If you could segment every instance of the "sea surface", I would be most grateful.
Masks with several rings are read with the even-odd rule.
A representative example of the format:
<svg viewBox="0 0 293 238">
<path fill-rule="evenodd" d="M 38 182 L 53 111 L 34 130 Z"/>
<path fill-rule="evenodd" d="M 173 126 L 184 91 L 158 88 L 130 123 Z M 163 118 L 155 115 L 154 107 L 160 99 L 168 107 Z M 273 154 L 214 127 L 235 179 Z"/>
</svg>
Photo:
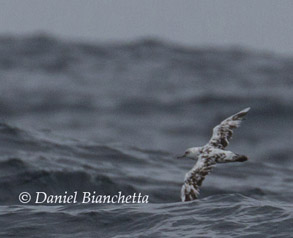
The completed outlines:
<svg viewBox="0 0 293 238">
<path fill-rule="evenodd" d="M 236 47 L 226 48 L 213 48 L 187 47 L 151 39 L 145 39 L 124 43 L 87 43 L 64 40 L 46 35 L 18 36 L 1 35 L 0 43 L 0 237 L 7 237 L 169 237 L 254 237 L 293 237 L 293 58 Z M 183 153 L 186 148 L 205 144 L 210 139 L 212 128 L 222 120 L 248 106 L 252 107 L 246 119 L 236 131 L 228 148 L 235 152 L 249 156 L 248 162 L 217 165 L 204 181 L 198 201 L 180 202 L 180 190 L 186 173 L 195 163 L 191 160 L 176 160 L 176 156 Z M 95 191 L 96 194 L 113 196 L 121 192 L 126 196 L 140 193 L 148 196 L 148 203 L 89 203 L 35 204 L 36 192 L 43 192 L 49 195 L 60 195 Z M 27 203 L 20 202 L 19 195 L 23 192 L 31 193 L 31 200 Z"/>
</svg>

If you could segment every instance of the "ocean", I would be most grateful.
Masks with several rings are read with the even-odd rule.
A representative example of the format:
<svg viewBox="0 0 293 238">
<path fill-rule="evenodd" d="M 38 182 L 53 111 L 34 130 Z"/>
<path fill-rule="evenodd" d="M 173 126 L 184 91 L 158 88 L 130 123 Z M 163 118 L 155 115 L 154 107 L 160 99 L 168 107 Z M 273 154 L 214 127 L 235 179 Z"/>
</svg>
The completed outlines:
<svg viewBox="0 0 293 238">
<path fill-rule="evenodd" d="M 0 43 L 0 237 L 7 237 L 182 237 L 285 237 L 293 237 L 293 145 L 293 58 L 270 53 L 235 47 L 226 48 L 210 47 L 187 47 L 153 39 L 143 39 L 131 42 L 93 43 L 70 41 L 45 35 L 17 36 L 1 35 Z M 199 199 L 191 202 L 180 202 L 180 191 L 186 174 L 196 162 L 191 160 L 177 160 L 176 156 L 182 154 L 188 147 L 204 145 L 210 138 L 213 127 L 227 117 L 247 107 L 252 107 L 246 119 L 234 134 L 228 149 L 247 156 L 249 160 L 243 163 L 218 164 L 203 182 Z M 81 203 L 84 193 L 94 197 L 94 202 Z M 140 194 L 145 198 L 144 202 L 131 200 Z M 103 196 L 115 197 L 115 201 L 104 200 Z M 124 196 L 124 202 L 117 202 L 118 196 Z M 128 204 L 126 196 L 133 196 Z M 39 191 L 39 203 L 35 202 Z M 56 203 L 54 196 L 60 196 Z"/>
</svg>

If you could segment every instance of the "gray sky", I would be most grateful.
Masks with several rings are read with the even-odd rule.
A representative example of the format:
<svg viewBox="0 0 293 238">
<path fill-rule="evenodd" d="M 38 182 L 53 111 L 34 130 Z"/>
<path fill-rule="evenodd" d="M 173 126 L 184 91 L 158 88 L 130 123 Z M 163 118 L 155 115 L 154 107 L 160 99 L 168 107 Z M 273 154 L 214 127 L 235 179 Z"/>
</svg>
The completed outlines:
<svg viewBox="0 0 293 238">
<path fill-rule="evenodd" d="M 0 34 L 25 34 L 39 32 L 51 33 L 58 37 L 91 41 L 95 40 L 102 41 L 132 40 L 144 37 L 155 37 L 187 45 L 202 46 L 229 46 L 234 45 L 248 47 L 255 49 L 262 49 L 284 54 L 293 55 L 293 0 L 197 0 L 102 0 L 0 0 Z"/>
</svg>

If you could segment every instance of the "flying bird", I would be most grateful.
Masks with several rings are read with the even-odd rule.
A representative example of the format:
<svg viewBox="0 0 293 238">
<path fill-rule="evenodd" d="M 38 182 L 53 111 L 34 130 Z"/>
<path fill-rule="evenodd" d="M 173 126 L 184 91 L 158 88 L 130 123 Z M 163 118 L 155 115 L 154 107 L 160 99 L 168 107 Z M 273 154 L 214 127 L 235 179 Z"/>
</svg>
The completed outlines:
<svg viewBox="0 0 293 238">
<path fill-rule="evenodd" d="M 198 198 L 199 192 L 199 188 L 204 180 L 206 175 L 210 172 L 213 166 L 217 163 L 242 162 L 246 161 L 248 158 L 244 155 L 240 155 L 224 149 L 229 145 L 229 141 L 232 137 L 233 129 L 239 127 L 244 117 L 250 109 L 249 107 L 229 117 L 221 122 L 220 124 L 213 128 L 213 133 L 211 138 L 209 142 L 205 145 L 201 147 L 194 147 L 190 148 L 185 151 L 184 155 L 177 157 L 178 159 L 183 158 L 197 159 L 197 161 L 193 168 L 185 175 L 185 180 L 181 190 L 181 201 L 190 201 Z"/>
</svg>

